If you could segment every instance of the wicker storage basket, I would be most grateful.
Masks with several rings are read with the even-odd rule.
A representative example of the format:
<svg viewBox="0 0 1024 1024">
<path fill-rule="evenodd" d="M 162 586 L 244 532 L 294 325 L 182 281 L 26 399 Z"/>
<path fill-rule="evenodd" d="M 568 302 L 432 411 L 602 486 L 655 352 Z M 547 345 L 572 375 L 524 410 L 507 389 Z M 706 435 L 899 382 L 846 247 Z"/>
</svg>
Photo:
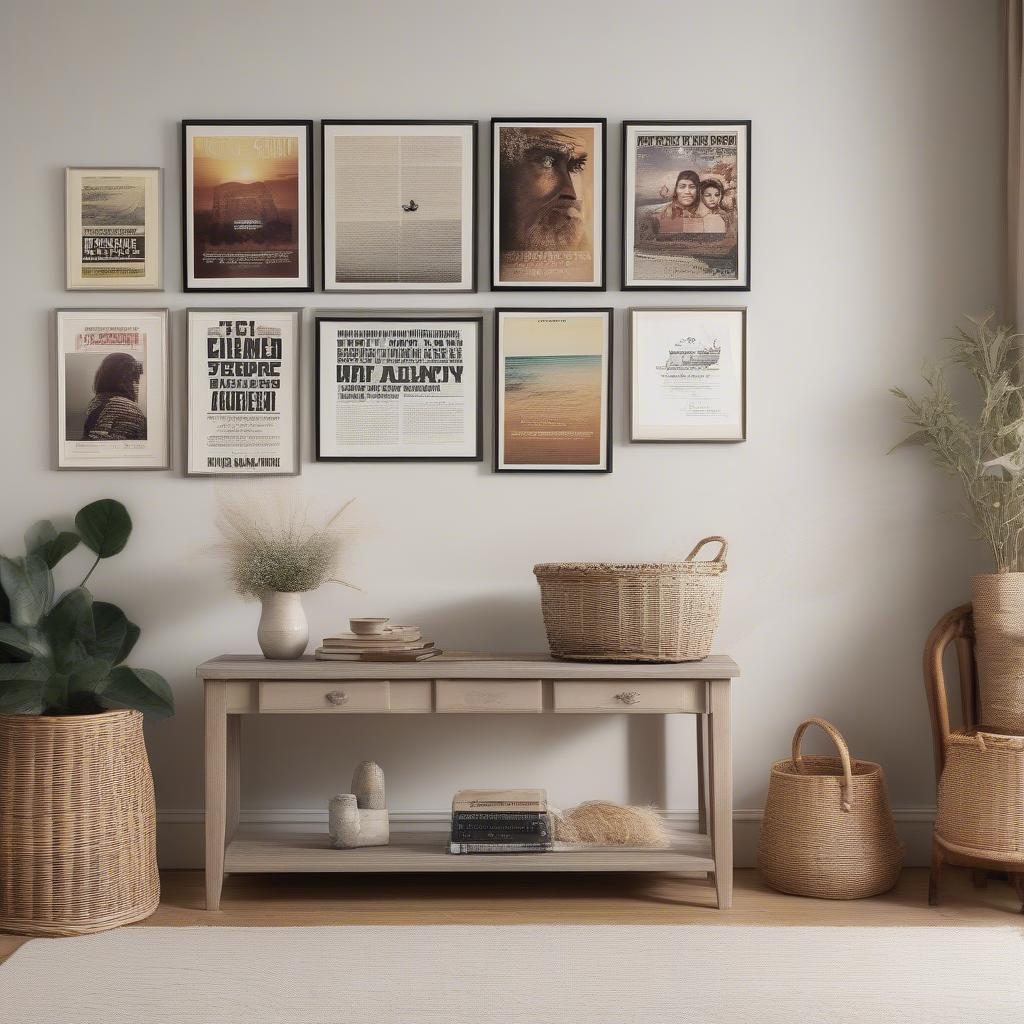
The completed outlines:
<svg viewBox="0 0 1024 1024">
<path fill-rule="evenodd" d="M 138 711 L 119 710 L 90 715 L 60 717 L 0 716 L 0 929 L 34 935 L 73 935 L 100 931 L 145 918 L 154 912 L 160 899 L 155 847 L 155 810 L 152 780 L 143 737 L 142 716 Z"/>
<path fill-rule="evenodd" d="M 940 844 L 957 853 L 1024 864 L 1024 737 L 977 732 L 951 732 L 945 750 L 945 764 L 938 789 L 935 835 Z"/>
<path fill-rule="evenodd" d="M 536 565 L 534 571 L 540 585 L 542 610 L 552 657 L 570 660 L 640 662 L 680 662 L 704 659 L 710 651 L 718 623 L 728 542 L 718 536 L 701 539 L 683 562 L 636 564 L 578 563 L 552 563 Z M 713 560 L 695 560 L 704 545 L 717 542 L 721 548 Z"/>
<path fill-rule="evenodd" d="M 834 726 L 820 718 L 809 718 L 798 726 L 792 741 L 792 759 L 775 762 L 772 768 L 758 851 L 758 869 L 770 886 L 790 894 L 835 899 L 850 899 L 872 896 L 889 890 L 898 880 L 904 852 L 896 835 L 881 766 L 872 762 L 851 760 L 845 740 Z M 805 730 L 813 724 L 823 728 L 837 748 L 840 756 L 801 756 L 800 745 Z"/>
<path fill-rule="evenodd" d="M 977 574 L 972 579 L 972 604 L 976 662 L 978 671 L 978 720 L 981 727 L 997 734 L 1024 733 L 1024 573 L 1007 572 L 992 574 Z"/>
</svg>

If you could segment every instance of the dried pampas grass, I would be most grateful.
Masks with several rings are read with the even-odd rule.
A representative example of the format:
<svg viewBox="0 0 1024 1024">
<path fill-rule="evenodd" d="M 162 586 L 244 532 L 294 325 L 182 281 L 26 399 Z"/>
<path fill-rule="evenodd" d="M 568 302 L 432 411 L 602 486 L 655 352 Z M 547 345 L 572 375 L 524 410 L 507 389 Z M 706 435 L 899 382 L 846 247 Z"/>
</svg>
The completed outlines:
<svg viewBox="0 0 1024 1024">
<path fill-rule="evenodd" d="M 667 826 L 656 808 L 648 806 L 626 806 L 607 801 L 587 801 L 567 811 L 554 811 L 555 840 L 566 844 L 668 848 L 671 844 Z"/>
</svg>

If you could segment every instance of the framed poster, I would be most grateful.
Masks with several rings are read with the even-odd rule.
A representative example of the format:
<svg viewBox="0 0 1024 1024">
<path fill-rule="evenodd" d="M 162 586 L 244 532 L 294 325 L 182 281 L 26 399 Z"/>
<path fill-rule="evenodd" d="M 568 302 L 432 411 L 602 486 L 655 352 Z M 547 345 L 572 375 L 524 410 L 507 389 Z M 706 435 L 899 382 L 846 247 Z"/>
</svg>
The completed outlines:
<svg viewBox="0 0 1024 1024">
<path fill-rule="evenodd" d="M 57 309 L 55 321 L 56 458 L 58 469 L 167 469 L 170 465 L 170 371 L 168 353 L 168 311 L 164 309 Z"/>
<path fill-rule="evenodd" d="M 686 121 L 664 122 L 641 121 L 623 123 L 623 289 L 677 289 L 746 291 L 750 289 L 750 121 Z"/>
<path fill-rule="evenodd" d="M 746 308 L 693 308 L 689 309 L 630 309 L 631 359 L 631 441 L 734 442 L 746 440 Z"/>
<path fill-rule="evenodd" d="M 372 460 L 379 461 L 479 461 L 482 457 L 481 383 L 482 375 L 482 315 L 436 316 L 426 313 L 376 317 L 334 314 L 315 317 L 316 374 L 316 457 L 318 461 Z"/>
<path fill-rule="evenodd" d="M 476 121 L 324 121 L 321 126 L 323 283 L 324 291 L 395 292 L 471 292 L 476 290 Z"/>
<path fill-rule="evenodd" d="M 66 168 L 66 288 L 70 290 L 162 290 L 162 170 L 158 168 L 70 168 Z"/>
<path fill-rule="evenodd" d="M 300 471 L 299 450 L 299 360 L 302 315 L 299 309 L 220 308 L 187 310 L 187 475 L 298 475 Z"/>
<path fill-rule="evenodd" d="M 491 290 L 605 290 L 605 195 L 606 119 L 493 119 L 492 124 L 492 229 Z"/>
<path fill-rule="evenodd" d="M 312 121 L 219 121 L 191 120 L 182 122 L 182 192 L 183 286 L 185 291 L 312 291 Z"/>
<path fill-rule="evenodd" d="M 495 314 L 496 344 L 495 369 L 495 471 L 544 471 L 611 472 L 611 421 L 612 309 L 496 309 Z"/>
</svg>

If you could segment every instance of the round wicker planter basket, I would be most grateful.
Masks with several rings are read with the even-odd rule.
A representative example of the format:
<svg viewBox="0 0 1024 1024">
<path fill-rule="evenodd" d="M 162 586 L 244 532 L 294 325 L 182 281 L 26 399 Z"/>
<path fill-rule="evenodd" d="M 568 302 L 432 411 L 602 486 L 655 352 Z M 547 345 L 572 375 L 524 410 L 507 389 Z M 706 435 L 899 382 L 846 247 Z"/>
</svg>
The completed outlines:
<svg viewBox="0 0 1024 1024">
<path fill-rule="evenodd" d="M 1024 573 L 1008 572 L 995 574 L 977 574 L 972 579 L 972 602 L 978 682 L 979 720 L 983 728 L 998 733 L 1024 733 Z"/>
<path fill-rule="evenodd" d="M 156 911 L 160 894 L 155 851 L 155 807 L 152 779 L 143 737 L 142 716 L 138 711 L 120 710 L 90 715 L 60 717 L 0 716 L 0 929 L 31 935 L 75 935 L 101 931 L 143 919 Z"/>
</svg>

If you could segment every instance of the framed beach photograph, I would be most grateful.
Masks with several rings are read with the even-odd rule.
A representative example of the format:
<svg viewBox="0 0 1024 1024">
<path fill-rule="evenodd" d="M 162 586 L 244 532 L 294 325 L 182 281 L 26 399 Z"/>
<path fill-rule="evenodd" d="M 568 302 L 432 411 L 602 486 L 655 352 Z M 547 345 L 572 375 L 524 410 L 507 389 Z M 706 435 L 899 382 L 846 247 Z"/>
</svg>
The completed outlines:
<svg viewBox="0 0 1024 1024">
<path fill-rule="evenodd" d="M 321 122 L 323 287 L 326 292 L 472 292 L 476 290 L 476 162 L 478 121 L 348 120 Z"/>
<path fill-rule="evenodd" d="M 503 119 L 492 119 L 491 247 L 491 290 L 605 290 L 605 209 L 606 119 Z"/>
<path fill-rule="evenodd" d="M 181 123 L 183 287 L 185 291 L 311 291 L 313 287 L 312 218 L 312 120 L 277 120 L 227 121 L 188 120 Z"/>
<path fill-rule="evenodd" d="M 233 476 L 298 475 L 300 471 L 299 444 L 299 383 L 302 310 L 293 308 L 232 308 L 198 309 L 187 309 L 187 386 L 186 471 L 188 475 Z"/>
<path fill-rule="evenodd" d="M 162 290 L 162 170 L 158 168 L 69 168 L 65 173 L 66 261 L 66 288 L 70 290 Z"/>
<path fill-rule="evenodd" d="M 341 312 L 316 315 L 314 337 L 316 357 L 316 457 L 318 461 L 478 461 L 482 459 L 482 313 L 444 314 L 400 312 L 395 315 L 354 315 Z"/>
<path fill-rule="evenodd" d="M 55 320 L 56 466 L 61 469 L 168 469 L 170 465 L 170 369 L 168 351 L 168 311 L 164 309 L 57 309 Z"/>
<path fill-rule="evenodd" d="M 738 442 L 746 439 L 746 308 L 692 308 L 684 309 L 630 309 L 631 442 Z"/>
<path fill-rule="evenodd" d="M 750 121 L 636 121 L 623 123 L 623 244 L 622 269 L 624 289 L 745 291 L 750 289 Z"/>
<path fill-rule="evenodd" d="M 611 435 L 613 326 L 611 309 L 516 309 L 495 309 L 496 352 L 495 359 L 495 471 L 539 471 L 610 472 L 612 460 Z"/>
</svg>

